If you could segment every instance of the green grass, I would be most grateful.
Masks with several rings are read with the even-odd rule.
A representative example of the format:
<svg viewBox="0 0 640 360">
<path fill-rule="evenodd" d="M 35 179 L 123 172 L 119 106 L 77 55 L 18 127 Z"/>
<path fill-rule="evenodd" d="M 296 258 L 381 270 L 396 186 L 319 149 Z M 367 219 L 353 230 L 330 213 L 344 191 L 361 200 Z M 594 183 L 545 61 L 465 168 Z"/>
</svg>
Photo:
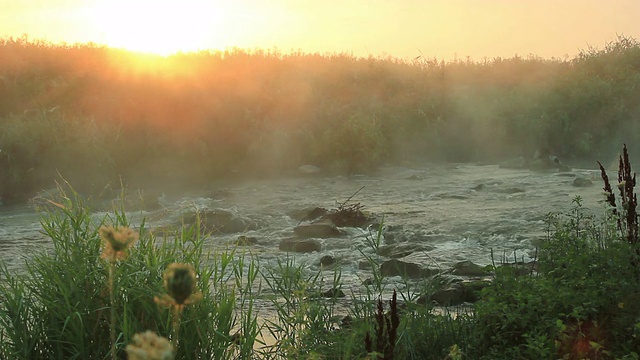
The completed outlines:
<svg viewBox="0 0 640 360">
<path fill-rule="evenodd" d="M 130 225 L 124 213 L 118 211 L 101 219 L 95 220 L 76 194 L 70 193 L 65 201 L 53 203 L 42 212 L 43 231 L 52 239 L 52 251 L 39 253 L 27 262 L 24 274 L 12 274 L 4 267 L 0 269 L 1 287 L 0 323 L 3 329 L 4 340 L 0 348 L 0 357 L 10 359 L 106 359 L 110 349 L 110 312 L 109 289 L 107 285 L 108 263 L 100 259 L 101 245 L 98 228 L 107 223 L 119 227 Z M 198 225 L 178 230 L 171 236 L 159 239 L 142 224 L 139 229 L 140 239 L 127 259 L 116 263 L 114 287 L 118 358 L 124 358 L 124 345 L 130 343 L 134 334 L 150 330 L 169 338 L 173 327 L 171 313 L 155 304 L 154 297 L 163 295 L 162 274 L 171 263 L 191 264 L 197 270 L 199 289 L 204 296 L 198 303 L 185 307 L 180 324 L 180 334 L 190 334 L 181 338 L 176 358 L 232 358 L 232 353 L 245 354 L 251 353 L 258 330 L 250 295 L 255 269 L 242 267 L 245 261 L 231 253 L 217 254 L 205 253 L 203 249 L 204 236 L 200 234 Z M 240 345 L 232 345 L 232 332 L 238 330 L 245 334 Z M 236 301 L 245 305 L 238 310 Z M 237 301 L 237 293 L 244 295 Z"/>
</svg>

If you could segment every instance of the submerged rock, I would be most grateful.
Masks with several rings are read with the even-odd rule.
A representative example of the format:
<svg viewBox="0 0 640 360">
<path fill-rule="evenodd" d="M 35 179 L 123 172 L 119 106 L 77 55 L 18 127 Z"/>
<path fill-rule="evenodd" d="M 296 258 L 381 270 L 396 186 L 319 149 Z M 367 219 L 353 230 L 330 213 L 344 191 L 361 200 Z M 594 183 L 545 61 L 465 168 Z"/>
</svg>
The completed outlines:
<svg viewBox="0 0 640 360">
<path fill-rule="evenodd" d="M 591 180 L 586 178 L 582 178 L 578 177 L 573 180 L 572 185 L 575 187 L 588 187 L 593 185 L 593 184 Z"/>
<path fill-rule="evenodd" d="M 309 207 L 304 209 L 298 210 L 294 210 L 287 213 L 291 218 L 300 221 L 309 221 L 314 220 L 323 216 L 329 212 L 326 208 L 318 207 Z"/>
<path fill-rule="evenodd" d="M 481 291 L 492 283 L 486 280 L 472 280 L 470 281 L 459 281 L 444 286 L 431 294 L 422 295 L 417 301 L 418 303 L 423 304 L 428 302 L 436 304 L 440 306 L 453 306 L 465 303 L 474 303 L 480 299 Z"/>
<path fill-rule="evenodd" d="M 525 192 L 525 189 L 518 187 L 506 187 L 504 188 L 499 188 L 495 189 L 496 194 L 497 193 L 508 194 L 512 194 L 521 193 Z"/>
<path fill-rule="evenodd" d="M 332 223 L 328 221 L 323 221 L 321 222 L 317 222 L 299 225 L 294 228 L 294 232 L 298 237 L 303 238 L 321 238 L 336 237 L 340 236 L 345 233 L 339 229 Z"/>
<path fill-rule="evenodd" d="M 184 225 L 189 226 L 195 224 L 199 218 L 204 231 L 211 232 L 216 233 L 216 232 L 228 234 L 242 232 L 250 230 L 255 230 L 259 228 L 259 224 L 255 221 L 250 219 L 240 217 L 227 210 L 219 209 L 208 209 L 206 210 L 194 211 L 190 213 L 183 215 L 183 220 Z"/>
<path fill-rule="evenodd" d="M 257 244 L 258 242 L 257 238 L 253 237 L 249 237 L 242 235 L 243 236 L 238 236 L 238 237 L 235 242 L 236 245 L 239 246 L 248 246 Z"/>
<path fill-rule="evenodd" d="M 327 291 L 310 294 L 309 298 L 341 298 L 346 297 L 346 295 L 341 289 L 335 288 L 334 288 L 327 290 Z"/>
<path fill-rule="evenodd" d="M 341 298 L 346 297 L 346 295 L 341 289 L 333 288 L 322 293 L 322 296 L 326 298 Z"/>
<path fill-rule="evenodd" d="M 319 265 L 325 267 L 331 266 L 333 265 L 337 262 L 334 256 L 330 255 L 323 255 L 319 261 Z"/>
<path fill-rule="evenodd" d="M 430 251 L 436 248 L 432 247 L 434 246 L 419 244 L 421 243 L 410 244 L 412 243 L 397 243 L 399 244 L 384 245 L 377 248 L 377 254 L 384 257 L 395 259 L 404 257 L 410 255 L 415 252 L 420 251 Z"/>
<path fill-rule="evenodd" d="M 285 239 L 280 242 L 279 247 L 280 251 L 303 253 L 320 252 L 322 248 L 321 242 L 311 239 Z"/>
<path fill-rule="evenodd" d="M 451 270 L 451 274 L 459 276 L 485 276 L 490 275 L 490 272 L 484 267 L 476 264 L 470 261 L 463 261 L 455 264 Z"/>
<path fill-rule="evenodd" d="M 303 222 L 310 222 L 309 225 L 320 224 L 325 225 L 330 224 L 336 227 L 349 227 L 366 228 L 370 225 L 379 221 L 376 217 L 369 213 L 362 210 L 363 206 L 359 204 L 341 205 L 336 209 L 329 210 L 321 207 L 309 207 L 299 210 L 291 211 L 287 213 L 293 219 Z"/>
<path fill-rule="evenodd" d="M 381 264 L 380 269 L 381 275 L 384 277 L 399 276 L 408 278 L 417 279 L 427 277 L 435 274 L 438 272 L 435 270 L 427 269 L 422 267 L 418 264 L 403 261 L 401 260 L 393 259 L 385 261 Z"/>
<path fill-rule="evenodd" d="M 446 306 L 459 305 L 465 302 L 465 290 L 461 283 L 454 283 L 447 286 L 436 291 L 428 297 L 429 301 L 441 306 Z M 423 298 L 419 298 L 417 303 L 424 303 L 427 298 L 426 296 Z"/>
<path fill-rule="evenodd" d="M 413 175 L 407 177 L 406 180 L 422 180 L 424 179 L 421 175 L 417 174 L 413 174 Z"/>
</svg>

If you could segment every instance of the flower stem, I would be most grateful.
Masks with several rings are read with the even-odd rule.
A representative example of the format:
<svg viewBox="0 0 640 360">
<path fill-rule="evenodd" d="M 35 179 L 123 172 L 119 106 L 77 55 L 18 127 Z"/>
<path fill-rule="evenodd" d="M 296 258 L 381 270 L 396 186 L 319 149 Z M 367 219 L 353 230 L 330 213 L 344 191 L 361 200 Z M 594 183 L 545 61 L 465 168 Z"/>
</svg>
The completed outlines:
<svg viewBox="0 0 640 360">
<path fill-rule="evenodd" d="M 179 337 L 180 319 L 182 311 L 184 305 L 177 304 L 172 306 L 173 317 L 172 326 L 172 334 L 171 341 L 173 346 L 176 352 L 178 349 L 179 341 Z"/>
<path fill-rule="evenodd" d="M 116 324 L 115 307 L 114 280 L 113 282 L 114 275 L 115 265 L 113 261 L 109 261 L 109 271 L 108 282 L 110 298 L 110 325 L 111 355 L 111 359 L 116 360 L 116 341 L 115 326 Z"/>
</svg>

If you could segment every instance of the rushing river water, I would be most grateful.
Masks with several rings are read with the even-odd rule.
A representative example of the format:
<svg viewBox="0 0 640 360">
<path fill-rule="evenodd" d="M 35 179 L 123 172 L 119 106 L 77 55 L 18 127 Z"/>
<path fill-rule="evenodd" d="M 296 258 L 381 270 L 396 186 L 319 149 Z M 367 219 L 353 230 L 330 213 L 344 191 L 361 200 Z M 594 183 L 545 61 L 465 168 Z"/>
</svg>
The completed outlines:
<svg viewBox="0 0 640 360">
<path fill-rule="evenodd" d="M 399 167 L 382 167 L 375 174 L 327 177 L 320 175 L 244 181 L 213 188 L 196 195 L 162 197 L 163 208 L 152 212 L 137 212 L 130 214 L 136 223 L 144 217 L 150 227 L 176 224 L 182 213 L 195 209 L 223 209 L 240 217 L 252 219 L 260 225 L 255 230 L 229 234 L 215 234 L 206 241 L 212 249 L 228 248 L 240 235 L 256 238 L 257 243 L 247 247 L 263 264 L 292 255 L 279 250 L 280 240 L 294 237 L 293 228 L 300 222 L 287 215 L 294 211 L 314 206 L 332 208 L 357 192 L 350 203 L 361 203 L 363 209 L 383 218 L 387 227 L 384 243 L 407 247 L 415 250 L 401 260 L 432 268 L 445 269 L 460 261 L 469 260 L 482 266 L 491 263 L 491 250 L 498 256 L 516 254 L 518 259 L 530 260 L 534 253 L 536 240 L 545 235 L 544 216 L 550 212 L 567 212 L 572 206 L 574 196 L 582 197 L 584 206 L 598 213 L 602 209 L 599 170 L 575 169 L 569 172 L 535 172 L 527 170 L 502 169 L 495 165 L 455 164 L 415 164 Z M 48 239 L 41 234 L 38 214 L 28 206 L 0 207 L 0 252 L 10 269 L 23 266 L 25 257 L 48 245 Z M 350 227 L 342 237 L 319 239 L 323 249 L 319 252 L 293 254 L 298 264 L 304 264 L 311 268 L 317 268 L 321 258 L 329 254 L 340 264 L 345 285 L 357 286 L 369 274 L 358 265 L 364 258 L 360 252 L 370 231 Z M 572 185 L 575 178 L 592 179 L 594 186 L 576 187 Z"/>
</svg>

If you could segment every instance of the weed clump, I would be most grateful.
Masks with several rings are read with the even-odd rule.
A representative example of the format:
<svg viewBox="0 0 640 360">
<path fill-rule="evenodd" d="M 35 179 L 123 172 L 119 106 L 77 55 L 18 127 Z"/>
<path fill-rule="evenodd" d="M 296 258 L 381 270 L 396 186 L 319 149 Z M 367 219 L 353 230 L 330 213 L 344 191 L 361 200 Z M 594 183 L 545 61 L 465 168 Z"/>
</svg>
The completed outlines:
<svg viewBox="0 0 640 360">
<path fill-rule="evenodd" d="M 199 224 L 179 230 L 163 239 L 158 239 L 142 224 L 134 230 L 125 213 L 117 210 L 96 220 L 77 194 L 70 189 L 65 193 L 61 187 L 62 198 L 43 203 L 50 205 L 40 209 L 43 231 L 52 241 L 52 248 L 37 254 L 27 261 L 24 272 L 16 274 L 9 271 L 5 263 L 0 268 L 0 339 L 0 358 L 5 359 L 122 359 L 126 352 L 131 359 L 212 359 L 251 358 L 254 353 L 253 347 L 259 332 L 255 313 L 250 311 L 254 301 L 251 292 L 255 275 L 249 277 L 243 258 L 227 253 L 213 255 L 204 251 L 204 236 L 199 231 Z M 170 313 L 160 310 L 153 297 L 163 292 L 163 281 L 167 301 L 173 309 Z M 237 347 L 229 334 L 233 329 L 240 329 L 244 335 L 242 344 Z M 178 346 L 178 334 L 190 334 L 181 338 Z M 170 336 L 174 344 L 166 344 Z M 236 307 L 236 300 L 244 305 Z M 198 264 L 198 277 L 195 271 Z"/>
<path fill-rule="evenodd" d="M 374 327 L 374 336 L 369 332 L 366 333 L 365 340 L 365 348 L 370 357 L 375 359 L 392 360 L 395 358 L 395 349 L 400 321 L 398 310 L 397 297 L 395 289 L 392 298 L 389 303 L 389 309 L 388 314 L 384 312 L 383 304 L 381 299 L 378 301 Z"/>
<path fill-rule="evenodd" d="M 634 190 L 636 183 L 636 173 L 632 171 L 626 144 L 624 144 L 622 154 L 619 158 L 618 181 L 617 187 L 619 191 L 620 203 L 617 202 L 616 197 L 602 163 L 598 162 L 604 184 L 604 189 L 606 197 L 606 202 L 611 206 L 613 215 L 616 219 L 618 230 L 625 235 L 628 242 L 633 245 L 638 244 L 638 229 L 637 196 Z"/>
</svg>

